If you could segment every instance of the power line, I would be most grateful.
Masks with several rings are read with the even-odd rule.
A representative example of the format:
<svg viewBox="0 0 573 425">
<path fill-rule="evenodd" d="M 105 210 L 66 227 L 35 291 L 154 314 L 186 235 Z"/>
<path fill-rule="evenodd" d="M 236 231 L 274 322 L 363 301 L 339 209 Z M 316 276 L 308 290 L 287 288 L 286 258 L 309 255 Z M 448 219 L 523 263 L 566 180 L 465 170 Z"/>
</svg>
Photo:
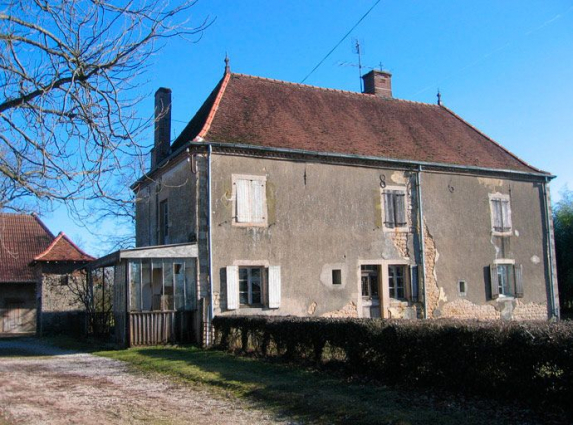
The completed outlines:
<svg viewBox="0 0 573 425">
<path fill-rule="evenodd" d="M 324 62 L 340 45 L 352 32 L 370 13 L 382 0 L 377 0 L 368 10 L 353 26 L 342 38 L 324 57 L 304 78 L 300 83 L 304 83 Z"/>
</svg>

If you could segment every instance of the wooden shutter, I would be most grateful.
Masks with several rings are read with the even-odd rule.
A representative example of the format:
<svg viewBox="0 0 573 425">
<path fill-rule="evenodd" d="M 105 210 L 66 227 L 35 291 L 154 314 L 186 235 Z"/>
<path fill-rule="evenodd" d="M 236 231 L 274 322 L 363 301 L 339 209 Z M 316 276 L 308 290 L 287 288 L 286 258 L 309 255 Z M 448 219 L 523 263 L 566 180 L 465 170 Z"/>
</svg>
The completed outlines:
<svg viewBox="0 0 573 425">
<path fill-rule="evenodd" d="M 405 193 L 400 191 L 394 191 L 395 225 L 397 227 L 401 227 L 406 225 L 406 218 L 405 197 Z"/>
<path fill-rule="evenodd" d="M 269 308 L 279 308 L 281 299 L 281 275 L 280 266 L 269 266 L 268 275 L 268 288 Z"/>
<path fill-rule="evenodd" d="M 497 267 L 495 264 L 491 264 L 490 267 L 490 281 L 491 295 L 491 299 L 497 299 L 499 296 L 499 289 L 498 274 Z"/>
<path fill-rule="evenodd" d="M 522 298 L 524 295 L 522 279 L 522 265 L 520 264 L 515 264 L 514 267 L 515 290 L 515 297 L 518 298 Z"/>
<path fill-rule="evenodd" d="M 238 266 L 227 266 L 226 269 L 227 295 L 227 310 L 234 310 L 238 308 L 239 303 L 238 296 L 239 292 L 238 283 Z"/>
<path fill-rule="evenodd" d="M 385 223 L 386 227 L 392 228 L 396 226 L 394 220 L 395 216 L 394 212 L 393 191 L 385 191 L 384 194 L 384 203 L 385 219 Z"/>
<path fill-rule="evenodd" d="M 250 180 L 243 179 L 239 179 L 235 181 L 236 189 L 236 222 L 251 222 L 251 204 L 250 200 L 251 184 Z"/>
<path fill-rule="evenodd" d="M 503 232 L 510 231 L 512 227 L 511 218 L 510 204 L 509 200 L 500 200 L 500 206 L 503 225 Z"/>
<path fill-rule="evenodd" d="M 493 199 L 491 200 L 493 219 L 493 226 L 495 231 L 503 231 L 503 218 L 501 202 L 499 199 Z"/>
<path fill-rule="evenodd" d="M 414 302 L 418 302 L 419 300 L 419 284 L 418 271 L 418 267 L 417 265 L 413 265 L 411 266 L 410 267 L 410 287 L 411 301 Z"/>
<path fill-rule="evenodd" d="M 251 180 L 251 206 L 250 210 L 252 215 L 250 220 L 254 223 L 260 223 L 265 221 L 264 212 L 265 186 L 265 182 L 258 180 Z"/>
</svg>

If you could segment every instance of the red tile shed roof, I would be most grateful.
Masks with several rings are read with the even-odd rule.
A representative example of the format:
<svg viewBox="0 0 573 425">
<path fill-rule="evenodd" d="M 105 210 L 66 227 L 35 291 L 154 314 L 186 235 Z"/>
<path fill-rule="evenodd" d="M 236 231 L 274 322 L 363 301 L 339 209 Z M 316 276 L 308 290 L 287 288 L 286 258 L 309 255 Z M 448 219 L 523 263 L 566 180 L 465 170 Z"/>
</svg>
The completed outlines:
<svg viewBox="0 0 573 425">
<path fill-rule="evenodd" d="M 31 215 L 4 213 L 0 213 L 0 282 L 30 282 L 35 280 L 33 268 L 29 266 L 35 257 L 43 253 L 57 240 L 54 236 L 38 217 Z M 74 257 L 70 257 L 67 261 L 76 261 Z"/>
<path fill-rule="evenodd" d="M 380 98 L 373 95 L 320 88 L 239 74 L 227 73 L 174 143 L 173 151 L 192 140 L 223 143 L 235 143 L 320 152 L 351 154 L 386 158 L 532 172 L 540 171 L 527 164 L 467 123 L 445 107 L 395 99 Z"/>
<path fill-rule="evenodd" d="M 82 262 L 93 261 L 95 258 L 87 254 L 78 247 L 61 231 L 56 238 L 52 242 L 47 249 L 35 257 L 33 261 L 44 262 Z"/>
</svg>

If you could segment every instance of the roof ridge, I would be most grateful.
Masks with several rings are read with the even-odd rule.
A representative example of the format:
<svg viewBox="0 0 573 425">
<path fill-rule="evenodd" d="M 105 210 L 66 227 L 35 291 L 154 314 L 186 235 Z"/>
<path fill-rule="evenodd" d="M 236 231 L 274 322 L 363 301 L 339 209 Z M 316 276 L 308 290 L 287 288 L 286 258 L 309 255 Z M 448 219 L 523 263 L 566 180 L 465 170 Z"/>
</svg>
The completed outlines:
<svg viewBox="0 0 573 425">
<path fill-rule="evenodd" d="M 36 213 L 32 213 L 30 214 L 39 224 L 46 232 L 53 240 L 55 238 L 54 234 L 50 231 L 48 227 L 47 227 Z"/>
<path fill-rule="evenodd" d="M 95 260 L 95 258 L 85 252 L 80 248 L 62 231 L 61 231 L 44 251 L 32 259 L 35 261 L 39 261 L 43 257 L 47 255 L 56 245 L 60 240 L 64 239 L 75 249 L 81 254 L 90 258 Z"/>
<path fill-rule="evenodd" d="M 266 81 L 286 85 L 296 86 L 302 88 L 307 88 L 350 95 L 360 97 L 375 99 L 379 99 L 387 101 L 394 101 L 417 104 L 425 106 L 438 107 L 439 105 L 429 103 L 391 97 L 387 98 L 382 98 L 370 93 L 362 93 L 354 91 L 330 88 L 300 83 L 293 82 L 265 77 L 255 76 L 247 74 L 237 73 L 230 73 L 230 75 Z"/>
<path fill-rule="evenodd" d="M 546 173 L 546 172 L 530 164 L 519 157 L 500 144 L 492 138 L 467 121 L 445 106 L 441 105 L 439 106 L 473 130 L 484 137 L 489 141 L 520 162 L 526 166 L 531 168 L 541 173 Z"/>
<path fill-rule="evenodd" d="M 213 121 L 226 88 L 231 77 L 232 73 L 228 72 L 223 77 L 221 86 L 219 90 L 203 126 L 199 133 L 195 136 L 194 140 L 201 140 L 205 137 L 209 130 Z"/>
</svg>

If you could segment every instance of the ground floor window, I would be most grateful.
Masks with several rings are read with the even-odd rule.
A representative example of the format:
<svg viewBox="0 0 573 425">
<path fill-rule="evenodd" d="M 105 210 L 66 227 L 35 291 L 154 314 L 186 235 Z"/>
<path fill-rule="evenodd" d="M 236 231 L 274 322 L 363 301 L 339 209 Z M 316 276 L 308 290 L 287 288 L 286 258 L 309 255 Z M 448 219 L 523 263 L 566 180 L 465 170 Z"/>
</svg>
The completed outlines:
<svg viewBox="0 0 573 425">
<path fill-rule="evenodd" d="M 405 284 L 407 273 L 406 266 L 402 265 L 388 265 L 388 280 L 389 294 L 390 298 L 399 299 L 401 300 L 406 298 L 405 293 L 406 284 Z"/>
<path fill-rule="evenodd" d="M 263 268 L 257 267 L 239 267 L 239 299 L 241 305 L 258 305 L 262 304 L 262 290 Z"/>
<path fill-rule="evenodd" d="M 499 263 L 490 265 L 491 283 L 491 294 L 493 299 L 494 299 L 500 296 L 523 297 L 522 268 L 521 264 L 503 263 Z"/>
<path fill-rule="evenodd" d="M 361 271 L 362 297 L 371 299 L 379 297 L 379 266 L 375 265 L 361 265 Z"/>
</svg>

